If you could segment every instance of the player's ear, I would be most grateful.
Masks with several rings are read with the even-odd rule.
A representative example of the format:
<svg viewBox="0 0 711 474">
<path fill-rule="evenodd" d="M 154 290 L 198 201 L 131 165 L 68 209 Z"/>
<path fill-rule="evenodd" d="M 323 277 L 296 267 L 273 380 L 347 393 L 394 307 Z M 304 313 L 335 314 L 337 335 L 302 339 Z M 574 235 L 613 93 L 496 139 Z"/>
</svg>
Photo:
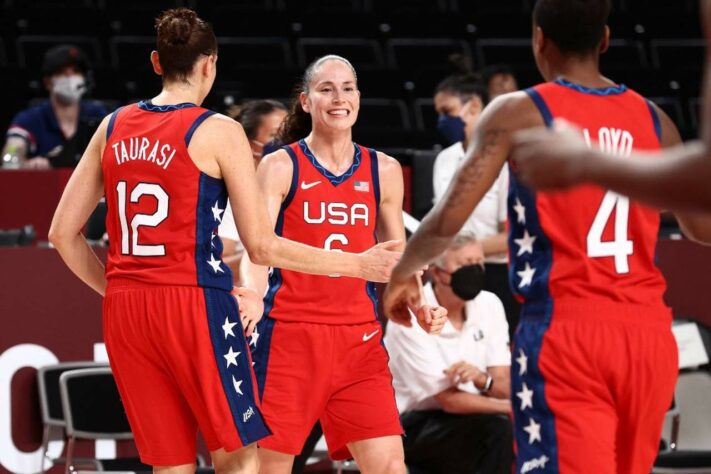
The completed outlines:
<svg viewBox="0 0 711 474">
<path fill-rule="evenodd" d="M 155 50 L 153 50 L 150 55 L 150 59 L 154 72 L 158 75 L 162 76 L 163 74 L 162 68 L 160 64 L 158 52 Z"/>
<path fill-rule="evenodd" d="M 299 100 L 302 108 L 306 113 L 310 113 L 310 106 L 308 103 L 308 96 L 305 92 L 301 92 L 299 96 Z"/>
<path fill-rule="evenodd" d="M 604 53 L 608 50 L 609 46 L 610 38 L 610 30 L 607 24 L 604 28 L 603 38 L 602 39 L 598 49 L 600 54 Z"/>
<path fill-rule="evenodd" d="M 540 26 L 534 25 L 533 36 L 533 47 L 536 53 L 540 55 L 545 47 L 546 39 L 542 30 Z"/>
</svg>

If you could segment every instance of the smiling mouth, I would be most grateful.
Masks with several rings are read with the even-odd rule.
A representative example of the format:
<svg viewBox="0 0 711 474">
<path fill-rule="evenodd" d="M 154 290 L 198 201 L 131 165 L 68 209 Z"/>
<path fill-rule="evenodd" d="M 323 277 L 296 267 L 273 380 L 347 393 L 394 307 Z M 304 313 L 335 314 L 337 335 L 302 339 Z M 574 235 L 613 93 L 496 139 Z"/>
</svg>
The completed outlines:
<svg viewBox="0 0 711 474">
<path fill-rule="evenodd" d="M 342 117 L 346 117 L 350 115 L 350 111 L 345 109 L 336 109 L 338 110 L 334 110 L 328 111 L 328 114 L 334 116 Z"/>
</svg>

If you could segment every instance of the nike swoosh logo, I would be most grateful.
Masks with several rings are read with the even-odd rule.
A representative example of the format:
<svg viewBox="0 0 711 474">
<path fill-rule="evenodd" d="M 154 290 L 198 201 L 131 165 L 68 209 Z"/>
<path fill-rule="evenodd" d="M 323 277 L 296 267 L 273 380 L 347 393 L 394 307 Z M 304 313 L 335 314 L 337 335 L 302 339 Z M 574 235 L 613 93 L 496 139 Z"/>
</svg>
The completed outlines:
<svg viewBox="0 0 711 474">
<path fill-rule="evenodd" d="M 379 331 L 380 330 L 377 330 L 370 334 L 364 334 L 362 340 L 364 342 L 366 342 L 376 335 Z"/>
<path fill-rule="evenodd" d="M 307 190 L 321 183 L 321 181 L 316 181 L 311 183 L 307 183 L 304 181 L 302 181 L 300 186 L 302 190 Z"/>
</svg>

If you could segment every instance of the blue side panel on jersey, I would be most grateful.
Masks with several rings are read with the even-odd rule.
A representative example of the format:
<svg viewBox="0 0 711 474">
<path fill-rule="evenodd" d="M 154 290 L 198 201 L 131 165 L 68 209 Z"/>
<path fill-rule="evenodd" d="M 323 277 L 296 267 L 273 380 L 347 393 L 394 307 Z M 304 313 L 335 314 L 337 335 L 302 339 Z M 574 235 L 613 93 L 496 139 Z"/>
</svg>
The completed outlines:
<svg viewBox="0 0 711 474">
<path fill-rule="evenodd" d="M 232 414 L 233 420 L 243 445 L 251 444 L 271 434 L 258 407 L 248 354 L 249 348 L 245 339 L 236 299 L 228 292 L 220 290 L 205 288 L 204 292 L 207 311 L 208 324 L 216 363 L 226 397 Z M 231 328 L 231 332 L 226 332 L 223 326 L 228 323 L 236 325 Z"/>
<path fill-rule="evenodd" d="M 511 173 L 508 198 L 509 222 L 509 280 L 512 290 L 517 294 L 525 298 L 520 322 L 515 334 L 511 378 L 511 398 L 515 421 L 514 433 L 518 449 L 516 473 L 531 470 L 534 465 L 538 466 L 534 472 L 549 473 L 558 473 L 558 451 L 554 417 L 545 399 L 545 383 L 538 365 L 544 335 L 550 324 L 553 308 L 553 303 L 549 289 L 549 279 L 553 261 L 553 246 L 541 227 L 535 193 L 517 180 L 515 173 Z M 526 233 L 535 239 L 532 245 L 533 252 L 526 251 L 519 255 L 520 245 L 515 241 L 525 238 Z M 522 400 L 516 395 L 528 390 L 533 390 L 533 406 L 523 408 Z M 523 278 L 532 271 L 533 275 L 529 285 Z M 527 359 L 525 367 L 521 367 L 522 353 Z M 540 440 L 532 434 L 540 427 Z"/>
<path fill-rule="evenodd" d="M 371 161 L 371 172 L 373 185 L 375 196 L 375 201 L 379 210 L 380 200 L 380 194 L 379 171 L 379 165 L 376 150 L 372 149 L 368 149 L 370 155 Z"/>
<path fill-rule="evenodd" d="M 204 112 L 196 118 L 188 130 L 185 136 L 185 146 L 188 147 L 193 135 L 196 130 L 206 119 L 215 114 L 215 112 L 209 110 Z"/>
<path fill-rule="evenodd" d="M 371 177 L 373 185 L 374 198 L 376 205 L 375 222 L 377 223 L 379 219 L 380 194 L 379 171 L 377 153 L 374 149 L 368 149 L 370 157 Z M 374 282 L 366 282 L 366 291 L 367 295 L 373 304 L 374 314 L 375 319 L 379 319 L 377 294 Z M 376 233 L 374 230 L 374 243 L 378 243 L 378 238 Z"/>
<path fill-rule="evenodd" d="M 113 130 L 117 116 L 119 113 L 124 107 L 120 107 L 114 111 L 111 115 L 107 126 L 106 139 L 108 141 L 113 131 Z"/>
<path fill-rule="evenodd" d="M 196 243 L 195 251 L 197 282 L 198 286 L 218 288 L 231 291 L 233 287 L 233 277 L 231 269 L 225 264 L 221 262 L 222 249 L 222 242 L 216 232 L 227 205 L 227 194 L 225 185 L 223 181 L 209 176 L 200 172 L 199 185 L 199 192 L 196 213 Z"/>
<path fill-rule="evenodd" d="M 662 136 L 662 130 L 659 115 L 656 110 L 651 101 L 647 100 L 647 104 L 651 114 L 655 132 L 661 146 Z"/>
<path fill-rule="evenodd" d="M 255 329 L 256 334 L 259 334 L 256 340 L 253 335 L 250 345 L 253 346 L 252 351 L 252 357 L 254 364 L 254 369 L 258 387 L 260 400 L 262 400 L 264 391 L 272 337 L 276 321 L 272 318 L 265 316 L 260 320 Z"/>
<path fill-rule="evenodd" d="M 534 88 L 530 88 L 525 90 L 525 91 L 531 98 L 539 110 L 542 116 L 546 126 L 550 128 L 552 125 L 553 118 L 551 113 L 547 105 L 541 95 Z"/>
<path fill-rule="evenodd" d="M 286 150 L 292 161 L 292 177 L 289 191 L 281 207 L 279 218 L 283 217 L 283 213 L 292 201 L 297 189 L 297 186 L 299 178 L 299 164 L 297 156 L 291 147 L 287 146 L 282 148 Z M 278 223 L 275 231 L 279 236 L 281 234 L 283 223 Z"/>
</svg>

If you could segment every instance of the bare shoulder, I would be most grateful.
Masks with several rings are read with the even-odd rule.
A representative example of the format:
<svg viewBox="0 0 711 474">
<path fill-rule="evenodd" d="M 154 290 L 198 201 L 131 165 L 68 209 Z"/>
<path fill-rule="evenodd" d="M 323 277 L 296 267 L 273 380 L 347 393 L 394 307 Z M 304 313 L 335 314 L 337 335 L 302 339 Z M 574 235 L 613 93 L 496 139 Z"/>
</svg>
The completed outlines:
<svg viewBox="0 0 711 474">
<path fill-rule="evenodd" d="M 402 176 L 402 167 L 397 159 L 377 150 L 377 153 L 379 175 L 383 177 L 395 177 Z"/>
<path fill-rule="evenodd" d="M 481 119 L 486 119 L 488 123 L 494 126 L 501 126 L 506 129 L 511 130 L 516 130 L 546 125 L 536 105 L 529 95 L 524 91 L 517 91 L 502 95 L 496 98 L 486 106 L 484 115 Z"/>
<path fill-rule="evenodd" d="M 243 128 L 241 124 L 233 119 L 222 114 L 216 113 L 206 119 L 204 123 L 198 128 L 198 132 L 202 131 L 203 133 L 216 134 L 224 133 L 228 136 L 232 134 L 237 134 L 241 133 L 244 134 Z"/>
<path fill-rule="evenodd" d="M 270 176 L 280 176 L 285 174 L 290 176 L 293 170 L 293 166 L 291 158 L 286 150 L 280 149 L 263 157 L 258 166 L 260 173 L 265 172 L 270 173 Z"/>
</svg>

